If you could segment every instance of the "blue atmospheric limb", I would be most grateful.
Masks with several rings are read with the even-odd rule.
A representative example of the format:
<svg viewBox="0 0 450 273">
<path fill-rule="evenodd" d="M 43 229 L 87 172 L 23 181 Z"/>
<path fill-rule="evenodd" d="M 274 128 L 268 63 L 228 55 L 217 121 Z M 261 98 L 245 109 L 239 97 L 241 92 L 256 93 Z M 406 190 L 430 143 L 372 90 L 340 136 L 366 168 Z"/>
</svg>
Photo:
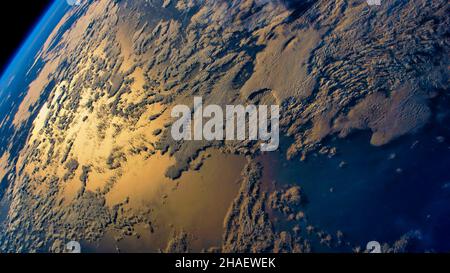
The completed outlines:
<svg viewBox="0 0 450 273">
<path fill-rule="evenodd" d="M 67 11 L 71 7 L 67 5 L 66 0 L 55 0 L 28 36 L 22 45 L 11 59 L 5 71 L 0 71 L 0 95 L 1 97 L 9 85 L 13 78 L 17 78 L 17 70 L 21 68 L 28 67 L 27 61 L 33 60 L 35 54 L 42 46 L 48 37 L 48 33 L 53 30 L 57 23 Z"/>
</svg>

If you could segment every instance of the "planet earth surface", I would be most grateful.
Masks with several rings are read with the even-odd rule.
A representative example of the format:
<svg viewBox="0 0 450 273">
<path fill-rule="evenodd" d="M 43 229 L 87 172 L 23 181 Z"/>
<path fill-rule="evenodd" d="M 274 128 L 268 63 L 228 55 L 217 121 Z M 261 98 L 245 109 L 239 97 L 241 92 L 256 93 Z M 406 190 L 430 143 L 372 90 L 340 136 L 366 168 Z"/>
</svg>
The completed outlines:
<svg viewBox="0 0 450 273">
<path fill-rule="evenodd" d="M 450 8 L 447 0 L 382 0 L 379 6 L 364 0 L 112 0 L 57 1 L 52 4 L 0 77 L 0 252 L 65 252 L 68 241 L 79 241 L 84 252 L 297 252 L 366 252 L 367 242 L 380 242 L 382 252 L 450 252 L 450 103 L 449 80 Z M 221 105 L 239 104 L 280 105 L 280 148 L 274 152 L 260 152 L 258 141 L 175 141 L 170 137 L 171 109 L 180 103 L 191 106 L 195 95 L 206 102 Z"/>
</svg>

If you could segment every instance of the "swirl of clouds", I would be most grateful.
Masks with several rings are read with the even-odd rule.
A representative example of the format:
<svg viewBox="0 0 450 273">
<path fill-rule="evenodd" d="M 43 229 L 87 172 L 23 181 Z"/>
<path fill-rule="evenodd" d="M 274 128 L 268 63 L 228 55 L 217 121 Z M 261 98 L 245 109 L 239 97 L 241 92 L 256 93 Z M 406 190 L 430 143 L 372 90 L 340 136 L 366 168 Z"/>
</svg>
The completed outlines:
<svg viewBox="0 0 450 273">
<path fill-rule="evenodd" d="M 77 6 L 81 4 L 81 0 L 66 0 L 67 4 L 71 6 Z"/>
<path fill-rule="evenodd" d="M 243 31 L 251 32 L 259 28 L 263 23 L 263 21 L 270 21 L 276 16 L 284 12 L 290 12 L 290 18 L 295 19 L 306 11 L 318 1 L 316 0 L 256 0 L 252 1 L 246 0 L 164 0 L 161 7 L 166 8 L 170 6 L 174 7 L 182 14 L 188 15 L 192 10 L 201 9 L 194 21 L 199 25 L 216 25 L 224 28 L 231 27 L 235 29 L 239 28 Z M 246 11 L 241 10 L 243 7 L 250 8 Z M 258 16 L 250 16 L 257 12 Z"/>
</svg>

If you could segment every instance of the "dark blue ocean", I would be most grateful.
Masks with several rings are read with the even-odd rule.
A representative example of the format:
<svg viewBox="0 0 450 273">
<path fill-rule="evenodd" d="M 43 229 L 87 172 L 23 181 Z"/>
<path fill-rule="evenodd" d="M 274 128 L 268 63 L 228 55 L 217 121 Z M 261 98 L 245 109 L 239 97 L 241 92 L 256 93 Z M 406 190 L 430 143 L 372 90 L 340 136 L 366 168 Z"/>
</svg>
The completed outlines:
<svg viewBox="0 0 450 273">
<path fill-rule="evenodd" d="M 450 147 L 448 127 L 430 125 L 416 134 L 402 137 L 383 147 L 370 146 L 370 133 L 356 133 L 345 139 L 333 138 L 324 142 L 329 145 L 337 148 L 338 154 L 330 159 L 327 155 L 311 154 L 304 163 L 297 159 L 287 161 L 284 156 L 290 140 L 283 138 L 281 152 L 276 155 L 265 155 L 265 167 L 270 169 L 271 177 L 278 186 L 295 184 L 301 186 L 307 199 L 304 209 L 310 223 L 334 235 L 337 230 L 343 231 L 347 241 L 364 248 L 367 242 L 374 240 L 391 244 L 409 231 L 417 234 L 415 242 L 409 246 L 408 251 L 415 252 L 431 251 L 440 252 L 450 252 Z M 341 162 L 347 163 L 344 168 L 340 167 Z"/>
</svg>

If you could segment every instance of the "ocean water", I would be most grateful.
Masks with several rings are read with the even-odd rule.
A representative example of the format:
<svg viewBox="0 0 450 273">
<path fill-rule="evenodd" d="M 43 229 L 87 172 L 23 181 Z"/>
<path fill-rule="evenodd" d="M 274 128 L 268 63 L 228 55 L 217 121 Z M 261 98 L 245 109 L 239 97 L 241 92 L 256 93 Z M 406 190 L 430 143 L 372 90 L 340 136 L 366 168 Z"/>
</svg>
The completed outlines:
<svg viewBox="0 0 450 273">
<path fill-rule="evenodd" d="M 298 159 L 288 161 L 284 158 L 290 139 L 284 139 L 280 153 L 264 155 L 265 178 L 275 182 L 277 186 L 300 185 L 307 199 L 304 209 L 310 224 L 334 235 L 339 230 L 344 232 L 346 241 L 350 241 L 352 246 L 360 246 L 364 248 L 367 242 L 374 240 L 391 244 L 409 231 L 419 235 L 407 251 L 416 252 L 430 251 L 443 252 L 450 252 L 450 177 L 450 146 L 447 128 L 434 127 L 430 126 L 418 134 L 405 136 L 383 147 L 370 146 L 370 133 L 357 133 L 345 139 L 334 138 L 326 141 L 326 144 L 337 148 L 338 154 L 331 158 L 325 155 L 312 154 L 303 163 Z M 339 166 L 341 162 L 347 163 L 343 169 Z M 441 136 L 447 136 L 444 140 Z"/>
</svg>

